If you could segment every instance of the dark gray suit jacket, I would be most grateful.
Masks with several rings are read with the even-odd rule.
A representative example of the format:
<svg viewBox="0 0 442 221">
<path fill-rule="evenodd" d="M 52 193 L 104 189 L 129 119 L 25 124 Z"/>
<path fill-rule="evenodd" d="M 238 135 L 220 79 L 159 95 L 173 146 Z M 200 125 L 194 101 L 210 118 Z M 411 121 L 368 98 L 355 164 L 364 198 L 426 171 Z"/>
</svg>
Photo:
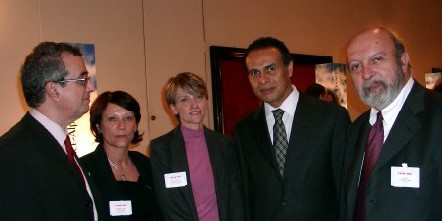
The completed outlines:
<svg viewBox="0 0 442 221">
<path fill-rule="evenodd" d="M 263 106 L 254 111 L 238 123 L 234 130 L 236 143 L 240 151 L 242 170 L 245 187 L 248 214 L 251 221 L 287 221 L 298 220 L 321 221 L 334 220 L 338 219 L 340 191 L 343 174 L 343 160 L 346 137 L 346 129 L 350 122 L 349 114 L 344 108 L 332 103 L 326 103 L 315 98 L 300 94 L 293 122 L 287 154 L 283 180 L 281 177 L 277 165 L 274 152 L 269 134 Z"/>
<path fill-rule="evenodd" d="M 384 144 L 383 149 L 370 178 L 366 191 L 366 207 L 367 221 L 395 221 L 442 220 L 442 95 L 428 90 L 415 82 L 412 89 L 396 119 L 392 128 Z M 369 110 L 360 116 L 349 128 L 349 151 L 346 156 L 349 165 L 347 177 L 347 206 L 346 217 L 349 221 L 353 220 L 358 184 L 366 139 L 370 127 L 369 122 Z M 391 166 L 401 167 L 403 163 L 407 163 L 409 167 L 420 167 L 420 188 L 395 187 L 391 186 Z"/>
<path fill-rule="evenodd" d="M 184 140 L 179 126 L 168 133 L 151 141 L 151 160 L 154 186 L 165 220 L 172 221 L 197 221 L 198 217 L 192 191 L 199 191 L 193 189 L 191 184 Z M 213 172 L 220 221 L 235 221 L 243 220 L 243 205 L 240 181 L 239 178 L 239 169 L 236 152 L 233 148 L 231 140 L 219 133 L 203 128 Z M 164 174 L 175 172 L 186 172 L 187 178 L 187 186 L 175 188 L 166 188 L 165 183 Z"/>
<path fill-rule="evenodd" d="M 93 209 L 92 202 L 78 174 L 69 162 L 65 153 L 60 145 L 52 135 L 36 120 L 28 113 L 19 122 L 0 138 L 0 216 L 2 220 L 45 221 L 84 221 L 93 219 Z M 94 185 L 89 181 L 92 191 L 94 191 Z M 98 211 L 101 205 L 96 205 Z"/>
</svg>

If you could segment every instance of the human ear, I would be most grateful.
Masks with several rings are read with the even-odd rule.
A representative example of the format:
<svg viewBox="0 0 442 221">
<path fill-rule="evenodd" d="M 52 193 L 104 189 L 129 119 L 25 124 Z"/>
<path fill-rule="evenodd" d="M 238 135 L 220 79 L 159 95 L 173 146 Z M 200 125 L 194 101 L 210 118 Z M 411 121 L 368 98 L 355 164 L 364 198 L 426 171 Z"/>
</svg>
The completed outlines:
<svg viewBox="0 0 442 221">
<path fill-rule="evenodd" d="M 404 73 L 408 73 L 409 71 L 409 56 L 407 52 L 404 52 L 401 57 L 401 66 L 402 68 Z"/>
<path fill-rule="evenodd" d="M 170 104 L 169 107 L 171 111 L 174 115 L 178 115 L 178 111 L 174 104 Z"/>
<path fill-rule="evenodd" d="M 54 82 L 47 82 L 45 86 L 45 94 L 51 99 L 56 100 L 54 101 L 59 101 L 59 91 L 57 86 L 58 84 Z"/>
<path fill-rule="evenodd" d="M 287 66 L 289 74 L 289 77 L 291 77 L 293 73 L 293 61 L 290 61 L 290 62 Z"/>
</svg>

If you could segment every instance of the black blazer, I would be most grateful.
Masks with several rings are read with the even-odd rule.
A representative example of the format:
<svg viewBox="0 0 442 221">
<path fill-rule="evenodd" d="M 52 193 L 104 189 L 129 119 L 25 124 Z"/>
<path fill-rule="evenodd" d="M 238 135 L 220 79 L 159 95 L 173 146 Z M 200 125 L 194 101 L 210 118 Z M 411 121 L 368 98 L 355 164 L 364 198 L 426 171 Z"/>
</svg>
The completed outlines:
<svg viewBox="0 0 442 221">
<path fill-rule="evenodd" d="M 151 160 L 154 186 L 165 220 L 172 221 L 189 221 L 193 220 L 197 221 L 198 217 L 192 191 L 197 191 L 192 189 L 187 161 L 185 143 L 179 126 L 168 133 L 151 141 Z M 203 128 L 213 172 L 220 221 L 230 221 L 243 220 L 243 206 L 241 188 L 239 177 L 239 169 L 237 159 L 237 155 L 234 150 L 230 139 L 219 133 Z M 185 171 L 187 175 L 187 186 L 176 188 L 165 188 L 164 174 Z"/>
<path fill-rule="evenodd" d="M 235 127 L 234 131 L 236 143 L 240 151 L 242 170 L 245 187 L 248 214 L 251 221 L 266 221 L 273 220 L 277 221 L 302 220 L 316 221 L 338 220 L 340 189 L 343 173 L 343 160 L 346 137 L 346 130 L 350 120 L 348 113 L 345 109 L 335 104 L 322 101 L 315 98 L 300 94 L 293 122 L 285 163 L 284 178 L 282 179 L 278 169 L 268 129 L 263 106 L 254 111 L 239 122 Z"/>
<path fill-rule="evenodd" d="M 60 145 L 54 137 L 36 120 L 27 112 L 22 119 L 5 134 L 0 139 L 0 213 L 1 220 L 46 221 L 58 221 L 62 220 L 66 221 L 93 220 L 93 210 L 92 201 L 87 192 L 80 178 L 74 168 L 69 162 L 65 153 Z M 93 192 L 95 190 L 92 182 L 88 178 L 88 182 Z M 97 210 L 100 210 L 100 205 L 96 203 Z"/>
<path fill-rule="evenodd" d="M 80 162 L 87 173 L 97 186 L 103 201 L 105 209 L 100 219 L 104 221 L 115 220 L 122 220 L 120 221 L 130 220 L 129 216 L 110 216 L 109 201 L 128 200 L 121 191 L 114 177 L 105 152 L 103 147 L 100 143 L 97 147 L 94 152 L 88 154 L 80 158 Z M 145 210 L 152 215 L 148 220 L 160 220 L 160 214 L 153 189 L 152 183 L 150 163 L 148 158 L 144 155 L 135 151 L 129 151 L 128 154 L 130 158 L 135 165 L 140 175 L 139 181 L 147 191 L 147 196 L 150 200 L 149 205 L 144 205 L 146 206 Z M 135 208 L 133 204 L 131 208 Z"/>
<path fill-rule="evenodd" d="M 428 90 L 415 82 L 412 89 L 399 113 L 385 142 L 381 154 L 373 171 L 366 190 L 366 207 L 367 221 L 392 221 L 396 220 L 405 221 L 434 220 L 442 220 L 442 95 Z M 347 206 L 346 217 L 349 221 L 353 220 L 358 184 L 366 139 L 370 127 L 369 122 L 369 110 L 360 116 L 349 128 L 349 151 L 346 156 L 349 165 L 347 177 Z M 401 167 L 403 163 L 407 163 L 409 167 L 420 167 L 420 188 L 400 188 L 391 186 L 391 166 Z"/>
</svg>

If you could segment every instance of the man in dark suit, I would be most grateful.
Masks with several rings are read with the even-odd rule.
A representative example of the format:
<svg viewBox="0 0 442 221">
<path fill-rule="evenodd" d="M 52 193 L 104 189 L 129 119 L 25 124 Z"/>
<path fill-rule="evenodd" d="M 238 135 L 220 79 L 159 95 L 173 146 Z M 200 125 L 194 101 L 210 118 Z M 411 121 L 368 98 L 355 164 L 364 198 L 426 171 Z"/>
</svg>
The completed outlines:
<svg viewBox="0 0 442 221">
<path fill-rule="evenodd" d="M 88 75 L 81 53 L 79 49 L 63 43 L 43 42 L 34 48 L 33 52 L 27 56 L 21 69 L 21 83 L 25 99 L 30 109 L 19 122 L 0 138 L 0 194 L 1 198 L 0 207 L 0 216 L 2 220 L 78 221 L 97 220 L 96 206 L 91 191 L 92 185 L 88 182 L 87 178 L 78 167 L 77 158 L 71 164 L 67 156 L 68 146 L 65 142 L 66 136 L 66 127 L 72 122 L 87 112 L 89 108 L 90 94 L 95 88 Z"/>
<path fill-rule="evenodd" d="M 405 49 L 404 44 L 390 31 L 381 27 L 367 29 L 359 33 L 350 40 L 347 49 L 347 59 L 350 72 L 355 88 L 361 100 L 372 108 L 364 113 L 350 126 L 348 143 L 349 147 L 345 162 L 349 165 L 346 177 L 347 203 L 345 214 L 346 220 L 385 221 L 395 221 L 442 220 L 442 151 L 442 95 L 426 89 L 412 78 L 410 69 L 409 56 Z"/>
<path fill-rule="evenodd" d="M 240 152 L 245 191 L 246 201 L 249 220 L 258 221 L 266 221 L 303 220 L 316 221 L 337 220 L 340 200 L 340 187 L 343 174 L 343 160 L 346 136 L 346 130 L 350 120 L 348 113 L 345 108 L 301 94 L 291 82 L 290 78 L 292 74 L 293 64 L 289 51 L 282 41 L 270 37 L 257 39 L 249 46 L 244 58 L 250 83 L 255 94 L 264 104 L 239 122 L 234 129 L 235 139 Z M 282 109 L 282 124 L 276 122 L 281 122 L 273 111 Z"/>
</svg>

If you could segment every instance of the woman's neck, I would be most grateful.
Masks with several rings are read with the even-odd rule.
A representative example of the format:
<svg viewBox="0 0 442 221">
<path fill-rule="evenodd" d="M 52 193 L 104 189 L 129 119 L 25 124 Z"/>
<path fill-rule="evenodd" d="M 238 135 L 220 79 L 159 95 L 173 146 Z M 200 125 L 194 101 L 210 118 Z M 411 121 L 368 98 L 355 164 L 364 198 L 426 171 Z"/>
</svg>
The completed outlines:
<svg viewBox="0 0 442 221">
<path fill-rule="evenodd" d="M 104 145 L 104 149 L 108 159 L 113 163 L 122 165 L 123 164 L 127 164 L 128 158 L 128 150 L 126 149 L 120 148 L 116 148 L 106 147 L 106 145 Z"/>
</svg>

